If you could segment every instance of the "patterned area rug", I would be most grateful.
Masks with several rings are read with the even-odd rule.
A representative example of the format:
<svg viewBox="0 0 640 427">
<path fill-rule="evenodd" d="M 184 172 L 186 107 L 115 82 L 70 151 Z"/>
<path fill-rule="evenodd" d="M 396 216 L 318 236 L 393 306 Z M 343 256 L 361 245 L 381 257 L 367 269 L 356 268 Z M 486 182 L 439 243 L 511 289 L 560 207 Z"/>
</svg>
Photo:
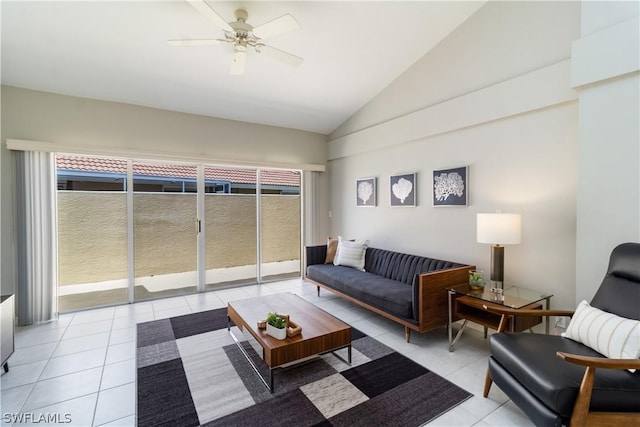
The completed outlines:
<svg viewBox="0 0 640 427">
<path fill-rule="evenodd" d="M 274 372 L 275 394 L 270 394 L 227 331 L 226 308 L 138 324 L 137 331 L 137 426 L 289 426 L 419 426 L 449 410 L 469 398 L 471 394 L 357 330 L 352 331 L 352 364 L 348 365 L 330 353 Z M 242 343 L 254 361 L 261 362 L 255 350 L 257 343 L 247 338 Z M 340 354 L 346 360 L 347 350 L 342 349 Z M 243 336 L 238 329 L 234 328 L 235 336 Z M 266 366 L 262 363 L 261 369 L 266 376 Z"/>
</svg>

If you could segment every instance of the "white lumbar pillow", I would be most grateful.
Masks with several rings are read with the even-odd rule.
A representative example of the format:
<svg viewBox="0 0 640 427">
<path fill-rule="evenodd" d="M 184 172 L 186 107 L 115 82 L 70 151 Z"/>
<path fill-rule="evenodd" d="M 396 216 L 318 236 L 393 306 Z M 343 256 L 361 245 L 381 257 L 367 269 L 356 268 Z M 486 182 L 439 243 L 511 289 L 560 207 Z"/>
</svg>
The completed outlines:
<svg viewBox="0 0 640 427">
<path fill-rule="evenodd" d="M 618 359 L 635 359 L 640 358 L 640 321 L 625 318 L 591 307 L 587 301 L 583 300 L 578 306 L 563 336 L 583 344 L 604 355 L 609 358 Z M 628 369 L 633 373 L 636 369 Z"/>
<path fill-rule="evenodd" d="M 366 249 L 368 245 L 368 241 L 361 240 L 351 241 L 344 239 L 340 236 L 338 236 L 338 245 L 334 261 L 334 265 L 348 266 L 359 270 L 364 271 L 365 257 Z"/>
</svg>

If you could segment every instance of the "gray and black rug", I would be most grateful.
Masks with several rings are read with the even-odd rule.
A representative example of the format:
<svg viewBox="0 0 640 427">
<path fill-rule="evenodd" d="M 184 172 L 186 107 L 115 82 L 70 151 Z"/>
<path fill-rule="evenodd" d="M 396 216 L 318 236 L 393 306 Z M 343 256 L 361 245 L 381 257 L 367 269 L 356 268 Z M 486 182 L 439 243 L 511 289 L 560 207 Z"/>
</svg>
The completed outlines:
<svg viewBox="0 0 640 427">
<path fill-rule="evenodd" d="M 352 331 L 352 366 L 329 354 L 275 372 L 275 394 L 270 394 L 228 334 L 226 308 L 209 311 L 139 324 L 137 328 L 137 426 L 266 426 L 418 426 L 442 414 L 469 398 L 471 394 L 357 330 Z M 249 341 L 244 344 L 254 359 L 260 361 Z M 341 355 L 346 359 L 346 349 Z"/>
</svg>

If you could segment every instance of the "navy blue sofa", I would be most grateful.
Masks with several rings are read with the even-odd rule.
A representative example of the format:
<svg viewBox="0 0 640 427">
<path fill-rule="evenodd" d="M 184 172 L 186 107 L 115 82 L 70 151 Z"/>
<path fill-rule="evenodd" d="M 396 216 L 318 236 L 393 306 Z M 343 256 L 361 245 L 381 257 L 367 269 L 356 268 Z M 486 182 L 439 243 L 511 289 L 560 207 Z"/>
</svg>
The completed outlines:
<svg viewBox="0 0 640 427">
<path fill-rule="evenodd" d="M 435 328 L 447 325 L 448 320 L 447 287 L 468 281 L 468 271 L 475 269 L 475 266 L 367 247 L 365 255 L 365 272 L 353 268 L 325 263 L 327 249 L 327 245 L 306 246 L 306 259 L 305 280 L 317 286 L 319 296 L 321 287 L 346 299 L 399 323 L 405 327 L 406 341 L 410 341 L 410 331 L 426 332 Z"/>
</svg>

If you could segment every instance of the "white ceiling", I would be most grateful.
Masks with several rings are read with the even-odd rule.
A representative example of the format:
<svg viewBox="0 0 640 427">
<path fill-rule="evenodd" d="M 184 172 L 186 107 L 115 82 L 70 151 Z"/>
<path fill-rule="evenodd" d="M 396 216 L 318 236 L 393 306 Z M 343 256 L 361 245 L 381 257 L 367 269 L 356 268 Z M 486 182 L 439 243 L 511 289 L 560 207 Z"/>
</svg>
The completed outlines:
<svg viewBox="0 0 640 427">
<path fill-rule="evenodd" d="M 168 39 L 219 38 L 224 34 L 185 1 L 42 1 L 1 1 L 2 28 L 1 73 L 2 84 L 83 97 L 114 101 L 211 116 L 299 129 L 326 134 L 331 132 L 433 47 L 481 6 L 483 1 L 389 1 L 207 2 L 229 21 L 234 20 L 234 10 L 242 6 L 249 14 L 248 23 L 256 26 L 287 13 L 291 13 L 300 24 L 300 30 L 268 39 L 265 43 L 305 58 L 300 67 L 286 65 L 252 51 L 248 52 L 246 73 L 241 76 L 229 76 L 232 45 L 177 47 L 167 44 Z"/>
</svg>

